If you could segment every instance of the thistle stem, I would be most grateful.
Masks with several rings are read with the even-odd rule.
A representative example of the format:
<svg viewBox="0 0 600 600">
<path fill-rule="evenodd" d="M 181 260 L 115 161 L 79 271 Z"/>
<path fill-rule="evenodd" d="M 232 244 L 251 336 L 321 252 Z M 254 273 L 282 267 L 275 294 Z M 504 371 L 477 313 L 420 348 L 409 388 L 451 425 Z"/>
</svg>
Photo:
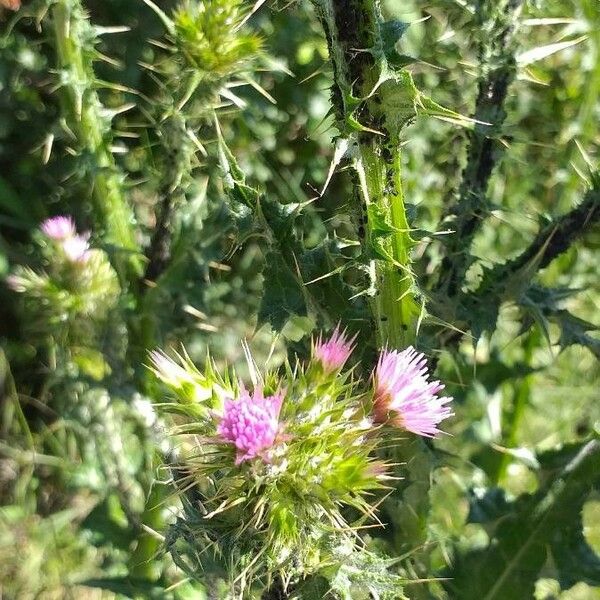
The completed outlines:
<svg viewBox="0 0 600 600">
<path fill-rule="evenodd" d="M 402 189 L 400 142 L 401 130 L 415 114 L 399 117 L 397 103 L 400 96 L 405 102 L 412 91 L 408 80 L 392 73 L 385 56 L 381 29 L 384 22 L 378 2 L 374 0 L 314 0 L 326 35 L 334 72 L 332 99 L 341 135 L 350 140 L 355 149 L 354 164 L 358 182 L 355 204 L 356 212 L 366 218 L 363 257 L 367 258 L 370 277 L 371 310 L 375 323 L 377 344 L 381 346 L 402 347 L 415 341 L 420 312 L 411 265 L 410 249 L 412 245 Z"/>
<path fill-rule="evenodd" d="M 392 167 L 391 171 L 378 153 L 379 148 L 361 147 L 362 164 L 365 172 L 364 190 L 362 196 L 367 209 L 375 218 L 368 218 L 366 225 L 366 240 L 368 245 L 384 255 L 385 259 L 372 261 L 378 291 L 371 306 L 377 322 L 377 341 L 379 346 L 403 347 L 413 343 L 416 335 L 416 304 L 413 294 L 413 280 L 410 268 L 410 250 L 412 245 L 403 197 L 401 177 L 401 156 L 399 151 L 394 152 L 391 159 Z M 383 238 L 377 238 L 382 224 L 377 221 L 382 216 L 392 233 Z M 387 178 L 391 172 L 392 176 L 391 181 Z"/>
<path fill-rule="evenodd" d="M 518 21 L 524 0 L 479 0 L 475 16 L 481 34 L 479 42 L 480 76 L 478 84 L 478 94 L 473 116 L 478 122 L 468 135 L 467 161 L 462 176 L 455 203 L 448 209 L 446 217 L 454 233 L 448 239 L 437 290 L 452 298 L 459 294 L 463 280 L 472 260 L 468 250 L 475 236 L 489 211 L 487 192 L 490 179 L 503 152 L 503 145 L 498 142 L 506 116 L 504 105 L 509 88 L 515 77 Z"/>
<path fill-rule="evenodd" d="M 55 51 L 61 86 L 60 96 L 63 115 L 66 125 L 75 138 L 77 149 L 91 158 L 93 166 L 89 173 L 91 192 L 96 221 L 105 231 L 106 241 L 127 255 L 119 253 L 114 260 L 122 284 L 127 283 L 129 275 L 140 274 L 141 265 L 137 253 L 133 214 L 122 189 L 122 178 L 111 151 L 109 142 L 110 120 L 104 113 L 95 87 L 96 83 L 92 66 L 93 46 L 93 32 L 79 0 L 58 0 L 52 7 Z"/>
</svg>

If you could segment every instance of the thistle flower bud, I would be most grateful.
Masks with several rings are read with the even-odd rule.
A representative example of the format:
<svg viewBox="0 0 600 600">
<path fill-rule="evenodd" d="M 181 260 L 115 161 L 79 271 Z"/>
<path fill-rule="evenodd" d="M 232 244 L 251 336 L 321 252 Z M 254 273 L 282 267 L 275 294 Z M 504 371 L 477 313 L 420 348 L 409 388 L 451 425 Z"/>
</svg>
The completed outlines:
<svg viewBox="0 0 600 600">
<path fill-rule="evenodd" d="M 401 352 L 385 350 L 381 352 L 374 374 L 374 383 L 373 418 L 377 423 L 387 423 L 425 437 L 433 437 L 441 432 L 436 425 L 453 414 L 451 409 L 447 404 L 453 399 L 449 397 L 440 397 L 436 394 L 445 387 L 438 381 L 430 381 L 425 357 L 411 346 Z"/>
<path fill-rule="evenodd" d="M 199 372 L 193 365 L 187 356 L 182 357 L 178 355 L 179 362 L 177 362 L 159 350 L 155 350 L 150 353 L 150 368 L 159 379 L 166 385 L 176 392 L 178 396 L 187 401 L 194 402 L 203 402 L 210 398 L 212 394 L 213 388 L 210 381 Z"/>
<path fill-rule="evenodd" d="M 76 229 L 73 220 L 70 216 L 57 216 L 45 220 L 41 225 L 40 228 L 43 234 L 52 239 L 57 241 L 66 240 L 75 236 L 76 234 Z"/>
<path fill-rule="evenodd" d="M 257 387 L 251 396 L 246 389 L 242 388 L 238 399 L 225 401 L 223 414 L 217 428 L 217 432 L 225 441 L 233 443 L 237 451 L 235 464 L 237 465 L 244 461 L 259 457 L 268 462 L 267 452 L 274 444 L 279 431 L 279 416 L 284 394 L 279 392 L 272 396 L 264 396 L 262 387 Z"/>
<path fill-rule="evenodd" d="M 338 325 L 329 339 L 324 341 L 320 334 L 313 346 L 313 358 L 321 363 L 325 371 L 329 373 L 340 370 L 344 365 L 353 351 L 354 347 L 353 343 L 357 336 L 348 339 L 345 331 L 340 332 Z"/>
</svg>

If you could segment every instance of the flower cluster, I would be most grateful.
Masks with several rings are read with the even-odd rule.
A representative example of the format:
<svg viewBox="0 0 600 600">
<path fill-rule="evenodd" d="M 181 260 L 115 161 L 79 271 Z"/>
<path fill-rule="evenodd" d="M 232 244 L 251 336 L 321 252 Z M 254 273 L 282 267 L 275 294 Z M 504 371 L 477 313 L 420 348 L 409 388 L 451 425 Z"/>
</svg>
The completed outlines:
<svg viewBox="0 0 600 600">
<path fill-rule="evenodd" d="M 453 414 L 449 404 L 453 398 L 437 394 L 445 387 L 438 381 L 429 381 L 426 357 L 410 347 L 402 351 L 383 349 L 372 375 L 373 388 L 370 414 L 373 423 L 390 425 L 425 437 L 433 437 L 441 433 L 438 425 Z M 262 386 L 256 387 L 251 395 L 240 383 L 237 398 L 225 397 L 222 409 L 217 415 L 217 433 L 224 442 L 232 444 L 236 449 L 236 464 L 258 457 L 267 460 L 268 455 L 265 451 L 275 444 L 281 427 L 278 420 L 284 396 L 280 391 L 271 396 L 265 396 Z M 187 356 L 179 358 L 178 363 L 159 350 L 151 353 L 152 370 L 167 385 L 176 391 L 180 397 L 185 393 L 187 399 L 202 402 L 210 397 L 212 387 L 219 387 L 221 397 L 229 392 L 215 382 L 211 382 L 195 368 Z M 340 371 L 351 355 L 355 338 L 350 338 L 337 327 L 331 336 L 325 339 L 320 335 L 313 344 L 312 361 L 321 366 L 324 377 L 329 377 Z"/>
<path fill-rule="evenodd" d="M 452 415 L 452 410 L 448 405 L 453 398 L 437 396 L 444 386 L 438 381 L 429 381 L 427 362 L 424 355 L 409 347 L 403 351 L 387 350 L 382 351 L 372 377 L 374 384 L 372 411 L 373 423 L 386 424 L 426 437 L 433 437 L 441 433 L 438 427 L 439 423 Z M 226 402 L 224 415 L 217 431 L 226 440 L 234 444 L 238 450 L 237 464 L 245 460 L 264 455 L 260 452 L 274 444 L 279 426 L 277 421 L 282 399 L 280 395 L 265 399 L 260 388 L 252 396 L 244 389 L 238 400 Z M 321 335 L 313 345 L 313 360 L 320 363 L 326 374 L 341 370 L 352 353 L 354 338 L 350 339 L 336 327 L 330 338 L 324 340 Z"/>
<path fill-rule="evenodd" d="M 57 216 L 46 220 L 40 225 L 40 230 L 48 239 L 57 244 L 58 248 L 71 263 L 78 263 L 83 264 L 87 262 L 91 256 L 89 242 L 88 244 L 89 234 L 78 235 L 72 218 L 68 216 Z"/>
<path fill-rule="evenodd" d="M 210 359 L 201 373 L 185 354 L 172 359 L 162 352 L 151 353 L 151 369 L 176 397 L 163 403 L 163 410 L 189 417 L 186 425 L 177 429 L 193 436 L 190 440 L 188 471 L 200 490 L 211 490 L 202 496 L 202 527 L 193 536 L 209 534 L 204 542 L 218 546 L 219 540 L 237 536 L 234 550 L 240 563 L 250 563 L 263 574 L 277 569 L 285 576 L 312 573 L 316 551 L 326 561 L 333 539 L 346 539 L 351 523 L 346 523 L 345 505 L 370 516 L 373 512 L 373 495 L 387 487 L 392 467 L 381 458 L 384 444 L 389 444 L 389 438 L 380 434 L 384 428 L 396 428 L 429 438 L 440 434 L 439 424 L 451 415 L 450 398 L 438 396 L 443 386 L 429 378 L 425 357 L 412 348 L 401 351 L 383 350 L 368 382 L 354 377 L 355 368 L 345 370 L 356 340 L 337 327 L 331 336 L 314 339 L 309 364 L 288 365 L 283 374 L 254 372 L 254 388 L 249 392 L 232 371 L 222 376 Z M 214 551 L 231 553 L 230 545 Z M 263 549 L 258 560 L 257 548 Z"/>
<path fill-rule="evenodd" d="M 82 330 L 89 330 L 83 319 L 77 322 L 73 317 L 82 316 L 96 322 L 102 319 L 114 305 L 119 296 L 119 286 L 116 274 L 104 252 L 89 245 L 89 234 L 79 234 L 71 216 L 56 216 L 42 222 L 36 238 L 41 250 L 40 262 L 43 269 L 36 270 L 25 266 L 17 266 L 4 282 L 13 290 L 23 295 L 28 307 L 28 313 L 41 318 L 31 320 L 38 328 L 44 325 L 47 334 L 56 327 L 66 327 L 83 335 Z"/>
</svg>

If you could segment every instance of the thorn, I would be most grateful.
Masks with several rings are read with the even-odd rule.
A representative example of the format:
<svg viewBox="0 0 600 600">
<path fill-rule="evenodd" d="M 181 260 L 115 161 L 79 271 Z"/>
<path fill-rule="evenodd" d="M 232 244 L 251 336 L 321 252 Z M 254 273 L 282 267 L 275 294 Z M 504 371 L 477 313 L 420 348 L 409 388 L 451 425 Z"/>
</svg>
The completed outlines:
<svg viewBox="0 0 600 600">
<path fill-rule="evenodd" d="M 93 28 L 95 35 L 100 36 L 100 35 L 122 33 L 131 31 L 131 28 L 127 26 L 94 26 Z"/>
<path fill-rule="evenodd" d="M 49 133 L 46 137 L 44 144 L 42 158 L 42 162 L 44 165 L 48 164 L 50 157 L 55 137 L 53 133 Z"/>
</svg>

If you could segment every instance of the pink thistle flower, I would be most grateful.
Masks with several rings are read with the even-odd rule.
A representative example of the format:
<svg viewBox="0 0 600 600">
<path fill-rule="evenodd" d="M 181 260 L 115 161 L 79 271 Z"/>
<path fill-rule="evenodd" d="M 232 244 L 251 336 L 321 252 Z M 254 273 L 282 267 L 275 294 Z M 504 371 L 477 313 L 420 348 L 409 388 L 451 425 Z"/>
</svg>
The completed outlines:
<svg viewBox="0 0 600 600">
<path fill-rule="evenodd" d="M 76 235 L 66 239 L 62 243 L 62 248 L 68 260 L 74 263 L 86 263 L 89 259 L 91 254 L 87 237 Z"/>
<path fill-rule="evenodd" d="M 68 239 L 76 235 L 75 224 L 70 216 L 57 216 L 45 220 L 40 227 L 41 231 L 48 237 L 58 241 Z"/>
<path fill-rule="evenodd" d="M 436 394 L 445 387 L 438 381 L 430 381 L 425 357 L 411 346 L 401 352 L 385 350 L 381 352 L 374 374 L 374 384 L 375 388 L 373 410 L 374 422 L 387 423 L 426 437 L 433 437 L 442 432 L 436 426 L 443 420 L 453 415 L 451 408 L 447 404 L 452 401 L 452 397 L 440 397 Z"/>
<path fill-rule="evenodd" d="M 279 415 L 284 394 L 279 392 L 273 396 L 265 397 L 262 388 L 257 387 L 251 396 L 246 389 L 242 388 L 239 398 L 235 400 L 226 399 L 224 403 L 224 410 L 217 428 L 218 434 L 226 441 L 234 444 L 237 451 L 235 464 L 238 465 L 242 462 L 259 456 L 265 460 L 265 452 L 274 445 L 279 429 Z"/>
<path fill-rule="evenodd" d="M 347 338 L 345 331 L 341 332 L 338 325 L 329 339 L 324 342 L 320 334 L 317 340 L 313 345 L 313 356 L 316 360 L 320 361 L 325 371 L 329 373 L 341 369 L 350 356 L 355 346 L 353 343 L 356 338 L 356 335 L 350 339 Z"/>
</svg>

